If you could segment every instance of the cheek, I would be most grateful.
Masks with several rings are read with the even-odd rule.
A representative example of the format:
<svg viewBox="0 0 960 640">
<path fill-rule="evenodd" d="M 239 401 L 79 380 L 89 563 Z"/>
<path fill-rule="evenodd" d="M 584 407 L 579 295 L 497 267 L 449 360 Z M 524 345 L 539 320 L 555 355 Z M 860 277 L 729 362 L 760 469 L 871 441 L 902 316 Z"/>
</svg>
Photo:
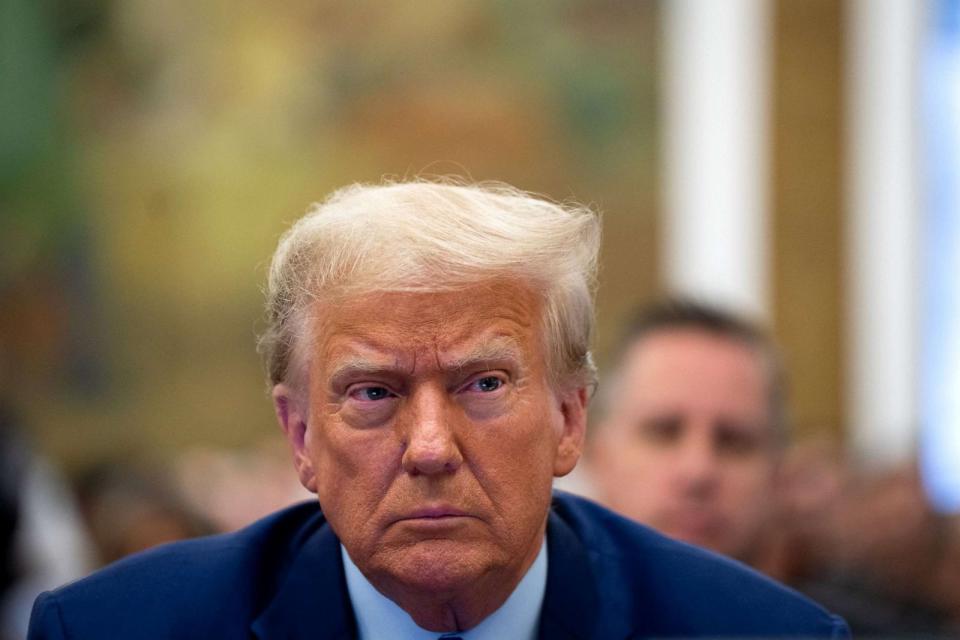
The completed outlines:
<svg viewBox="0 0 960 640">
<path fill-rule="evenodd" d="M 772 482 L 765 479 L 765 474 L 755 469 L 739 478 L 739 482 L 731 484 L 722 508 L 729 519 L 729 534 L 731 548 L 729 552 L 735 554 L 744 552 L 737 549 L 751 542 L 767 522 L 774 507 L 773 500 Z"/>
<path fill-rule="evenodd" d="M 665 450 L 655 447 L 637 438 L 631 438 L 609 443 L 607 447 L 607 453 L 605 457 L 609 462 L 611 481 L 615 483 L 626 478 L 638 490 L 643 490 L 653 484 L 657 484 L 664 481 L 670 470 L 670 458 Z"/>
<path fill-rule="evenodd" d="M 330 513 L 355 515 L 370 511 L 384 494 L 389 470 L 396 466 L 390 442 L 386 442 L 382 432 L 351 430 L 338 425 L 333 425 L 322 432 L 316 431 L 309 443 L 318 483 L 318 495 L 321 505 Z"/>
<path fill-rule="evenodd" d="M 743 510 L 763 510 L 767 508 L 773 497 L 773 469 L 764 461 L 759 460 L 730 467 L 727 474 L 728 500 Z"/>
<path fill-rule="evenodd" d="M 463 453 L 469 467 L 478 480 L 490 493 L 523 495 L 529 493 L 531 483 L 545 476 L 552 479 L 552 473 L 544 471 L 549 465 L 552 458 L 547 457 L 547 452 L 542 439 L 531 438 L 526 434 L 509 433 L 499 430 L 488 430 L 463 439 Z"/>
<path fill-rule="evenodd" d="M 667 482 L 660 468 L 661 456 L 652 455 L 648 447 L 636 442 L 612 441 L 597 444 L 603 447 L 596 459 L 595 476 L 608 501 L 614 506 L 627 512 L 634 517 L 643 517 L 647 515 L 648 506 L 658 496 L 663 497 L 667 494 L 659 487 Z"/>
<path fill-rule="evenodd" d="M 514 504 L 525 499 L 538 503 L 546 495 L 548 500 L 553 476 L 553 465 L 558 439 L 553 427 L 544 416 L 548 407 L 542 407 L 540 413 L 528 411 L 513 413 L 512 417 L 493 424 L 471 426 L 463 432 L 462 443 L 465 459 L 471 471 L 485 491 L 501 504 Z"/>
</svg>

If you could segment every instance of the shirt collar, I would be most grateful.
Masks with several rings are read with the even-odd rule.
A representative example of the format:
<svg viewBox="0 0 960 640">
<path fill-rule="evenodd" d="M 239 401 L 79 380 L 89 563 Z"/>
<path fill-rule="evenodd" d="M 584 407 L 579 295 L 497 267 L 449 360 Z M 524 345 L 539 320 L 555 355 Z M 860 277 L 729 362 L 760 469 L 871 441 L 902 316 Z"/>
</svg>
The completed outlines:
<svg viewBox="0 0 960 640">
<path fill-rule="evenodd" d="M 513 592 L 499 608 L 473 628 L 467 631 L 451 634 L 466 640 L 499 640 L 503 638 L 515 638 L 519 640 L 533 640 L 537 637 L 540 612 L 546 589 L 547 569 L 546 539 L 545 539 L 535 560 Z M 359 640 L 372 640 L 380 638 L 401 638 L 405 640 L 435 640 L 446 634 L 426 630 L 418 626 L 406 612 L 376 589 L 359 570 L 341 545 L 341 552 L 349 596 L 356 616 Z"/>
</svg>

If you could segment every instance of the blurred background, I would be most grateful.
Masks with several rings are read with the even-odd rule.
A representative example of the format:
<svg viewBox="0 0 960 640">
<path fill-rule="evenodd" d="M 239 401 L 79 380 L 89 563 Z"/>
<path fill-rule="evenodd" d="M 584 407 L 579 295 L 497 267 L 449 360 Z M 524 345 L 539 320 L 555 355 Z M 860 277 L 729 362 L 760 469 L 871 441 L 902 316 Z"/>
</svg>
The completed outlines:
<svg viewBox="0 0 960 640">
<path fill-rule="evenodd" d="M 916 496 L 938 514 L 960 510 L 960 2 L 956 0 L 620 0 L 373 2 L 227 0 L 0 0 L 0 423 L 21 459 L 43 459 L 52 494 L 75 504 L 77 522 L 95 532 L 111 506 L 137 523 L 130 506 L 149 504 L 170 517 L 131 542 L 91 536 L 88 567 L 159 540 L 233 528 L 299 496 L 280 441 L 254 343 L 261 321 L 261 286 L 277 236 L 312 203 L 344 183 L 431 174 L 502 180 L 528 190 L 592 204 L 604 213 L 604 234 L 596 351 L 602 369 L 623 320 L 637 304 L 663 291 L 691 294 L 743 311 L 768 323 L 787 355 L 795 441 L 824 443 L 855 472 L 881 475 L 911 469 L 924 481 Z"/>
</svg>

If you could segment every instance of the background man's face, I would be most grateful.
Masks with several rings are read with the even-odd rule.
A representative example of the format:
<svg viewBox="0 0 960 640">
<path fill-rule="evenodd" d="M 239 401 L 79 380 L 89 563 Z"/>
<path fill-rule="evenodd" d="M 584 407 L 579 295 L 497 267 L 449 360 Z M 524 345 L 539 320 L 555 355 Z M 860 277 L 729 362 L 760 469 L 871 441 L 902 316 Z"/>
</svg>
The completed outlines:
<svg viewBox="0 0 960 640">
<path fill-rule="evenodd" d="M 612 508 L 677 538 L 745 560 L 769 514 L 776 454 L 769 407 L 768 380 L 765 366 L 753 349 L 742 342 L 693 329 L 670 329 L 651 333 L 629 347 L 606 419 L 597 435 L 592 466 L 603 498 Z"/>
<path fill-rule="evenodd" d="M 288 426 L 302 483 L 318 494 L 324 513 L 356 564 L 370 580 L 396 600 L 396 589 L 449 594 L 480 579 L 519 580 L 539 549 L 551 495 L 552 477 L 570 472 L 579 456 L 584 426 L 584 394 L 574 392 L 560 399 L 547 384 L 539 299 L 524 287 L 496 282 L 454 293 L 420 294 L 387 294 L 365 297 L 320 311 L 310 353 L 308 414 L 302 440 Z"/>
</svg>

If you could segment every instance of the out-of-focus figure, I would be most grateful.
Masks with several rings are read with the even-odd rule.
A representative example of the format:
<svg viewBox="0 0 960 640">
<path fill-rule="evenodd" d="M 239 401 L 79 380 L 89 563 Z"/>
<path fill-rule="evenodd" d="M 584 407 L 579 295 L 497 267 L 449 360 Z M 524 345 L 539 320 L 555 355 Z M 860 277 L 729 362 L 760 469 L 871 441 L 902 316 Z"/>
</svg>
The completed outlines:
<svg viewBox="0 0 960 640">
<path fill-rule="evenodd" d="M 0 640 L 12 640 L 25 637 L 32 604 L 38 592 L 82 576 L 94 567 L 92 547 L 68 486 L 58 471 L 30 447 L 10 405 L 0 396 Z"/>
<path fill-rule="evenodd" d="M 248 448 L 233 450 L 204 447 L 193 448 L 180 455 L 174 466 L 174 479 L 180 494 L 193 511 L 204 515 L 217 532 L 235 531 L 272 512 L 311 497 L 294 476 L 289 473 L 289 454 L 283 443 L 266 440 Z"/>
<path fill-rule="evenodd" d="M 110 563 L 128 555 L 165 543 L 210 534 L 217 531 L 206 515 L 195 509 L 180 493 L 174 479 L 155 466 L 145 462 L 128 463 L 101 462 L 83 474 L 78 483 L 80 502 L 101 565 Z"/>
<path fill-rule="evenodd" d="M 794 447 L 784 464 L 777 532 L 779 546 L 778 577 L 836 610 L 842 612 L 857 635 L 957 637 L 960 632 L 960 532 L 955 519 L 935 513 L 926 496 L 916 468 L 909 467 L 878 474 L 858 473 L 843 464 L 822 445 Z"/>
<path fill-rule="evenodd" d="M 612 372 L 605 376 L 587 452 L 591 484 L 600 500 L 620 512 L 676 538 L 731 556 L 791 585 L 845 617 L 855 635 L 894 636 L 922 634 L 955 637 L 960 630 L 960 531 L 956 521 L 933 512 L 915 469 L 901 469 L 882 475 L 866 474 L 847 463 L 837 443 L 813 440 L 787 446 L 785 375 L 776 345 L 760 327 L 725 311 L 691 301 L 667 300 L 642 309 L 625 331 Z"/>
<path fill-rule="evenodd" d="M 589 449 L 590 471 L 600 499 L 615 510 L 672 536 L 748 562 L 758 562 L 765 530 L 774 509 L 775 476 L 785 438 L 784 394 L 781 367 L 775 346 L 760 328 L 727 312 L 692 301 L 669 300 L 641 310 L 628 327 L 618 352 L 619 360 L 599 392 L 599 416 Z"/>
</svg>

